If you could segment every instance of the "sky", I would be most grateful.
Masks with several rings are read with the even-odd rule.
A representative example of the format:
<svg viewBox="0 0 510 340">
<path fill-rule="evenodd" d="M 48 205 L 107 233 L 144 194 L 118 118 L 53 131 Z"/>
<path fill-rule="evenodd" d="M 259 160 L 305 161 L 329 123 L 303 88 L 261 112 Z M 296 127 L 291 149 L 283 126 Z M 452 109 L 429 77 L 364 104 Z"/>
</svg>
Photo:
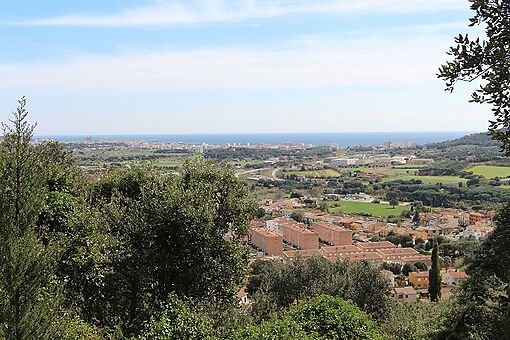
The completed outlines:
<svg viewBox="0 0 510 340">
<path fill-rule="evenodd" d="M 6 121 L 22 95 L 27 96 L 30 119 L 38 122 L 37 135 L 227 133 L 449 131 L 485 131 L 491 114 L 488 107 L 468 102 L 472 84 L 462 85 L 452 94 L 444 91 L 444 83 L 435 76 L 439 66 L 448 59 L 446 52 L 458 33 L 480 34 L 468 29 L 469 5 L 467 0 L 111 0 L 20 0 L 14 1 L 0 0 L 0 120 Z"/>
</svg>

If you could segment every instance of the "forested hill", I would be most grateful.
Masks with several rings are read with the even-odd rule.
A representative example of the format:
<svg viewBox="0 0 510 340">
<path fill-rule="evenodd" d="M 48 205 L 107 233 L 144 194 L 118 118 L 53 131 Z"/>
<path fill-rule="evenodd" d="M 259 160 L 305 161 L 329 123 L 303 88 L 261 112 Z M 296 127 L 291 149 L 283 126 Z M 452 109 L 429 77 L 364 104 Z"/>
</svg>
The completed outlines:
<svg viewBox="0 0 510 340">
<path fill-rule="evenodd" d="M 428 144 L 427 147 L 432 148 L 443 149 L 451 147 L 460 146 L 468 146 L 468 145 L 472 146 L 493 147 L 500 147 L 501 143 L 492 139 L 490 135 L 486 132 L 482 133 L 478 133 L 467 135 L 457 139 L 442 142 L 438 143 Z"/>
<path fill-rule="evenodd" d="M 489 162 L 493 165 L 510 165 L 509 159 L 504 154 L 501 150 L 501 143 L 492 139 L 488 133 L 476 133 L 456 139 L 438 143 L 428 144 L 416 153 L 418 156 L 426 158 L 433 158 L 436 162 L 441 161 L 449 161 L 460 162 L 456 167 L 464 167 L 471 163 Z"/>
</svg>

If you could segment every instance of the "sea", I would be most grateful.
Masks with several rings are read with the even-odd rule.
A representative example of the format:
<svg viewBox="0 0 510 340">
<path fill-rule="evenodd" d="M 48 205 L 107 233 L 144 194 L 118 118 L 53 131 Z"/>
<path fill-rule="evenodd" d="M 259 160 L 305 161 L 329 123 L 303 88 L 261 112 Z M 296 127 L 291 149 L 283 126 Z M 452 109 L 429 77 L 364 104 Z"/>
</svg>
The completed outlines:
<svg viewBox="0 0 510 340">
<path fill-rule="evenodd" d="M 363 146 L 371 145 L 374 146 L 381 145 L 385 142 L 411 141 L 420 144 L 426 144 L 455 139 L 475 132 L 457 132 L 350 132 L 328 133 L 261 133 L 239 134 L 176 134 L 146 135 L 142 134 L 138 135 L 73 135 L 35 136 L 34 139 L 39 140 L 55 140 L 63 142 L 78 141 L 89 139 L 100 141 L 101 140 L 122 140 L 145 141 L 176 142 L 180 142 L 198 145 L 205 144 L 213 145 L 228 144 L 253 144 L 303 143 L 309 145 L 317 145 L 336 144 L 344 147 L 356 145 Z"/>
</svg>

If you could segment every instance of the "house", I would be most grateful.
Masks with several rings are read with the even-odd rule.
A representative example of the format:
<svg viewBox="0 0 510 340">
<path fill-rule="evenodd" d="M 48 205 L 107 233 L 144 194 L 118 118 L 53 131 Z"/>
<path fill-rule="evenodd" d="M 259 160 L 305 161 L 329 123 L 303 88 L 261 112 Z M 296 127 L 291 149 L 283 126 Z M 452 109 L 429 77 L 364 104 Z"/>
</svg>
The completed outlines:
<svg viewBox="0 0 510 340">
<path fill-rule="evenodd" d="M 394 287 L 395 285 L 395 274 L 392 272 L 388 270 L 381 270 L 380 272 L 383 277 L 388 281 L 391 287 Z"/>
<path fill-rule="evenodd" d="M 240 306 L 245 306 L 249 304 L 249 302 L 248 293 L 243 289 L 241 289 L 237 294 L 237 296 L 239 303 Z"/>
<path fill-rule="evenodd" d="M 408 286 L 404 287 L 395 287 L 392 292 L 393 298 L 398 302 L 409 302 L 413 303 L 417 301 L 417 294 L 416 290 L 412 287 L 411 286 Z"/>
<path fill-rule="evenodd" d="M 419 271 L 417 272 L 410 272 L 409 275 L 409 283 L 416 289 L 428 289 L 429 285 L 429 273 L 426 271 Z"/>
<path fill-rule="evenodd" d="M 463 237 L 465 238 L 469 238 L 471 237 L 477 240 L 478 240 L 487 236 L 492 232 L 494 228 L 490 226 L 480 226 L 476 225 L 478 226 L 468 226 L 463 232 Z"/>
<path fill-rule="evenodd" d="M 469 215 L 469 225 L 474 225 L 478 222 L 484 221 L 485 222 L 490 222 L 492 219 L 492 215 L 490 214 L 486 214 L 474 212 L 470 212 Z"/>
<path fill-rule="evenodd" d="M 442 276 L 442 282 L 446 284 L 448 286 L 453 286 L 461 284 L 463 282 L 468 279 L 468 275 L 465 272 L 461 271 L 448 271 L 447 273 Z"/>
</svg>

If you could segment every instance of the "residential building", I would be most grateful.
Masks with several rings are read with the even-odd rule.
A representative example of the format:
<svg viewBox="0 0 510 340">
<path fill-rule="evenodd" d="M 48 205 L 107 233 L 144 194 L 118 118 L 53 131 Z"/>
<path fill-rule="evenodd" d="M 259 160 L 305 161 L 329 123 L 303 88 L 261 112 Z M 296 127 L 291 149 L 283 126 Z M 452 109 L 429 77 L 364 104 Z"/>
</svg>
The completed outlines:
<svg viewBox="0 0 510 340">
<path fill-rule="evenodd" d="M 344 258 L 354 262 L 360 261 L 364 261 L 376 263 L 383 263 L 383 257 L 379 254 L 375 252 L 364 252 L 360 253 L 347 253 L 342 256 Z"/>
<path fill-rule="evenodd" d="M 282 257 L 285 262 L 287 262 L 293 260 L 298 256 L 300 256 L 304 259 L 307 259 L 314 256 L 322 256 L 321 252 L 317 249 L 311 249 L 307 250 L 293 250 L 283 251 L 283 255 Z"/>
<path fill-rule="evenodd" d="M 466 238 L 470 238 L 470 237 L 474 238 L 478 240 L 487 236 L 492 232 L 494 228 L 490 226 L 467 226 L 463 232 L 463 237 Z"/>
<path fill-rule="evenodd" d="M 263 228 L 254 227 L 250 229 L 250 240 L 252 244 L 264 251 L 265 255 L 272 256 L 281 256 L 283 251 L 283 236 L 273 233 Z"/>
<path fill-rule="evenodd" d="M 393 290 L 392 294 L 394 298 L 397 302 L 408 302 L 413 303 L 417 301 L 417 294 L 416 290 L 412 287 L 411 286 L 408 286 L 404 287 L 397 287 L 393 288 Z"/>
<path fill-rule="evenodd" d="M 469 225 L 474 225 L 481 221 L 490 221 L 492 220 L 492 216 L 491 214 L 472 212 L 470 212 L 469 215 Z"/>
<path fill-rule="evenodd" d="M 463 282 L 468 279 L 468 275 L 465 272 L 461 271 L 449 271 L 443 275 L 442 278 L 442 282 L 446 284 L 448 286 L 453 286 L 461 284 Z"/>
<path fill-rule="evenodd" d="M 354 245 L 343 245 L 341 246 L 325 246 L 321 247 L 321 250 L 324 256 L 329 257 L 335 257 L 340 256 L 351 253 L 362 253 L 362 250 L 358 247 Z"/>
<path fill-rule="evenodd" d="M 396 246 L 392 243 L 388 241 L 381 241 L 377 242 L 361 242 L 356 245 L 361 248 L 364 251 L 371 252 L 375 252 L 379 250 L 380 249 L 387 249 L 396 248 Z"/>
<path fill-rule="evenodd" d="M 411 248 L 395 248 L 391 249 L 378 249 L 377 251 L 382 255 L 385 262 L 388 262 L 401 263 L 405 262 L 405 257 L 409 257 L 413 256 L 420 255 L 415 249 Z"/>
<path fill-rule="evenodd" d="M 287 242 L 293 245 L 302 250 L 315 249 L 319 249 L 319 240 L 318 233 L 314 231 L 307 229 L 305 225 L 300 223 L 294 223 L 290 224 L 281 224 L 283 239 Z"/>
<path fill-rule="evenodd" d="M 391 287 L 394 287 L 395 285 L 395 274 L 392 272 L 388 270 L 381 270 L 381 274 L 389 283 Z"/>
<path fill-rule="evenodd" d="M 419 271 L 417 272 L 410 272 L 409 275 L 409 283 L 416 289 L 428 289 L 429 285 L 429 275 L 428 271 Z"/>
<path fill-rule="evenodd" d="M 311 226 L 314 231 L 318 233 L 318 238 L 322 241 L 335 246 L 340 245 L 352 245 L 352 234 L 351 230 L 345 229 L 329 223 L 321 222 L 313 222 Z"/>
</svg>

